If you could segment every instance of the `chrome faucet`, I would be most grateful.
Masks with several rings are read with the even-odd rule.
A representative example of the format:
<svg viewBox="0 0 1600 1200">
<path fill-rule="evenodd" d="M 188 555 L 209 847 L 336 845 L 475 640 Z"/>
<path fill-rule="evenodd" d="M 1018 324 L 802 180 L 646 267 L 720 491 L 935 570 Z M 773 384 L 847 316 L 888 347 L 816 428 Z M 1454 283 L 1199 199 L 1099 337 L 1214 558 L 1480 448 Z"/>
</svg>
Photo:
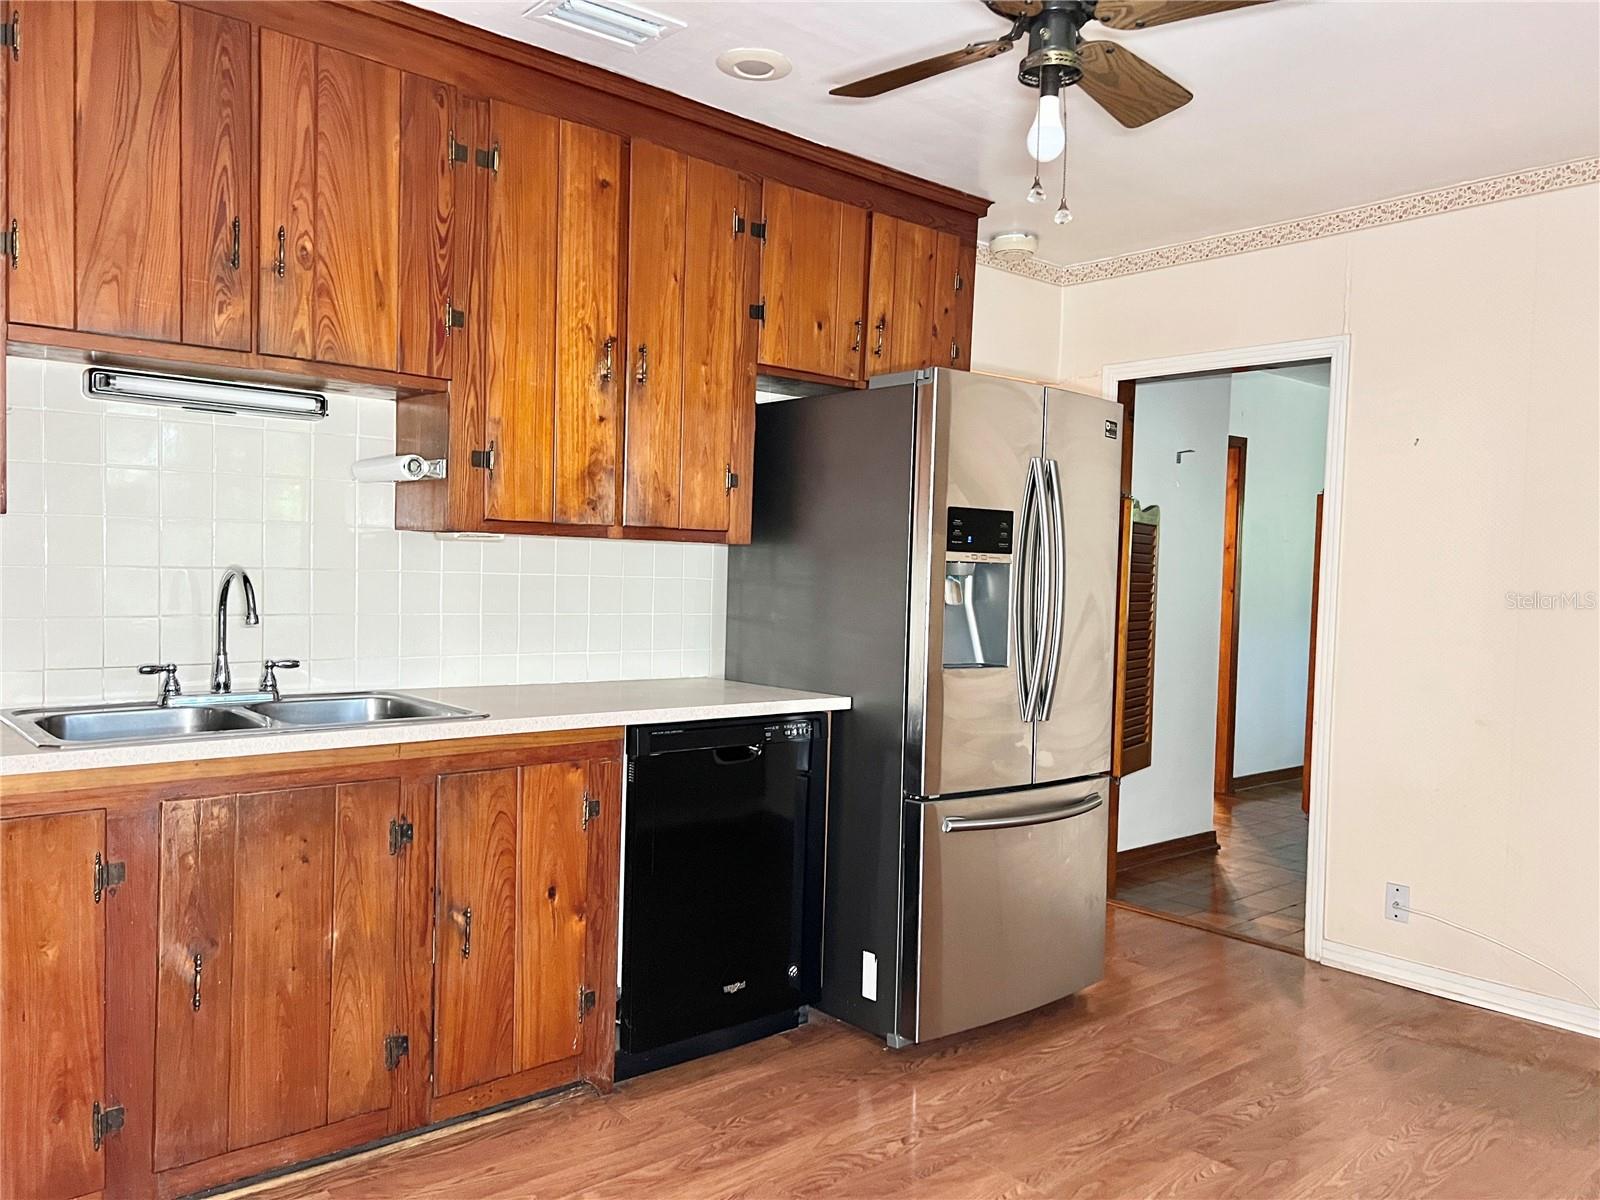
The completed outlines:
<svg viewBox="0 0 1600 1200">
<path fill-rule="evenodd" d="M 245 607 L 244 623 L 248 626 L 257 626 L 260 622 L 254 586 L 248 574 L 240 566 L 234 565 L 227 568 L 220 583 L 216 607 L 215 649 L 210 691 L 214 694 L 225 694 L 231 692 L 231 672 L 227 648 L 227 606 L 231 583 L 236 576 L 244 589 Z"/>
</svg>

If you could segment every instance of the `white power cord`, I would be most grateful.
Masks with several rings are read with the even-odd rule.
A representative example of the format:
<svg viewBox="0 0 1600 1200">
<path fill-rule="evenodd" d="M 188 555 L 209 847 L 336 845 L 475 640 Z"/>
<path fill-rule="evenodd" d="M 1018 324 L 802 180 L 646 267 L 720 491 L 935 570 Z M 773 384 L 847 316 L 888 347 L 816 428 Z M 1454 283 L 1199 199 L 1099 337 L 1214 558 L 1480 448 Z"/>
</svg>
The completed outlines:
<svg viewBox="0 0 1600 1200">
<path fill-rule="evenodd" d="M 1391 904 L 1392 909 L 1428 919 L 1491 943 L 1536 965 L 1561 978 L 1586 997 L 1593 1004 L 1600 1008 L 1600 1001 L 1581 984 L 1561 970 L 1542 960 L 1496 938 L 1439 916 L 1403 905 L 1396 901 Z"/>
</svg>

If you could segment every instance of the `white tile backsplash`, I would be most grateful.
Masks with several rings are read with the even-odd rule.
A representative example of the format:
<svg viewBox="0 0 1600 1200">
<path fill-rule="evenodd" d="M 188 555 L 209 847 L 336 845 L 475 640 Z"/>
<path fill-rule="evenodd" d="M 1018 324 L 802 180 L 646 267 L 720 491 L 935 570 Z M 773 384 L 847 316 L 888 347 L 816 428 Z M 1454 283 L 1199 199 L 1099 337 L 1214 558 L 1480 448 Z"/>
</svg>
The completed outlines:
<svg viewBox="0 0 1600 1200">
<path fill-rule="evenodd" d="M 725 629 L 726 549 L 703 545 L 509 537 L 500 541 L 448 540 L 392 529 L 393 484 L 353 483 L 348 470 L 355 457 L 393 448 L 394 406 L 388 401 L 333 396 L 330 417 L 315 426 L 105 403 L 81 395 L 82 367 L 14 358 L 8 362 L 9 514 L 0 517 L 0 706 L 144 698 L 155 688 L 132 668 L 149 661 L 176 661 L 190 690 L 206 687 L 211 651 L 211 609 L 223 568 L 238 561 L 257 586 L 263 624 L 247 629 L 235 594 L 229 640 L 236 684 L 253 682 L 261 655 L 301 658 L 304 669 L 282 675 L 290 688 L 412 687 L 721 674 Z"/>
</svg>

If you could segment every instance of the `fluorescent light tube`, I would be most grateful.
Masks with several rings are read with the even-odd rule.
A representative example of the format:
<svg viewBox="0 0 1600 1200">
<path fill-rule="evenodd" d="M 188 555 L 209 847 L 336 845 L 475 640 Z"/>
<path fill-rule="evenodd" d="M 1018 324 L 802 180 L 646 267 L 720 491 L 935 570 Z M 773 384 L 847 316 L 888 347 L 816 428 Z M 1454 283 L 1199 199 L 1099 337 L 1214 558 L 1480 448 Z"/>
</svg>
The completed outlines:
<svg viewBox="0 0 1600 1200">
<path fill-rule="evenodd" d="M 525 12 L 525 16 L 544 20 L 611 41 L 630 48 L 637 48 L 683 28 L 683 23 L 634 6 L 597 0 L 549 0 Z"/>
<path fill-rule="evenodd" d="M 230 383 L 170 375 L 94 368 L 85 371 L 85 394 L 98 398 L 143 404 L 170 405 L 205 412 L 286 417 L 294 419 L 317 420 L 327 416 L 328 404 L 324 394 L 309 391 Z"/>
</svg>

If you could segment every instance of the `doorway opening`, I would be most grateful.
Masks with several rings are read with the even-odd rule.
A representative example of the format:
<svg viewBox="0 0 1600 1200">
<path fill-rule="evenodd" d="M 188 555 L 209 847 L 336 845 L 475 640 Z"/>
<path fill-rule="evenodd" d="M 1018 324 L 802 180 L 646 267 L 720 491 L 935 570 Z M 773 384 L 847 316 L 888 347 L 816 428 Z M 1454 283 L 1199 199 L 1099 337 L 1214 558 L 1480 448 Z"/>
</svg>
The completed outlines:
<svg viewBox="0 0 1600 1200">
<path fill-rule="evenodd" d="M 1158 515 L 1153 595 L 1125 596 L 1119 669 L 1119 694 L 1131 685 L 1131 711 L 1148 712 L 1141 757 L 1119 771 L 1108 895 L 1118 904 L 1299 954 L 1306 950 L 1314 707 L 1321 517 L 1332 414 L 1333 363 L 1323 359 L 1259 360 L 1202 371 L 1138 374 L 1115 380 L 1125 409 L 1124 490 L 1136 512 Z M 1149 551 L 1131 562 L 1149 564 Z"/>
</svg>

